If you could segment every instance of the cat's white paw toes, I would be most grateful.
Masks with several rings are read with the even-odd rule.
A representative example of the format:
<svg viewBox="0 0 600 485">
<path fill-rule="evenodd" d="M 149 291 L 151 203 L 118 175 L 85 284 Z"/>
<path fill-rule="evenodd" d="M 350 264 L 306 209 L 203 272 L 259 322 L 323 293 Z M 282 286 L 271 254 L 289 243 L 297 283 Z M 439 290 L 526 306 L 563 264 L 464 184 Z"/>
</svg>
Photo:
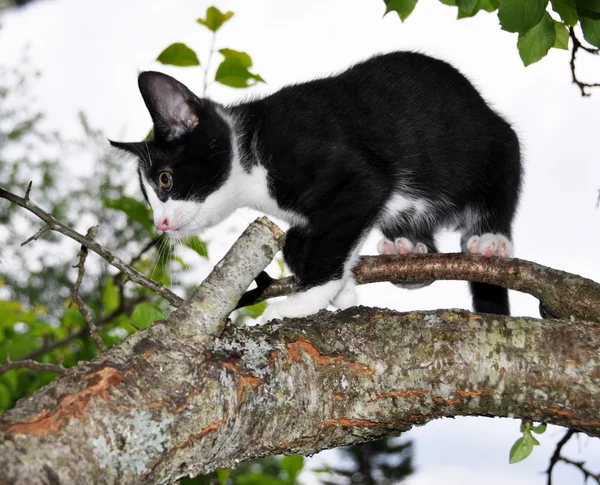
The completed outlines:
<svg viewBox="0 0 600 485">
<path fill-rule="evenodd" d="M 426 254 L 428 250 L 427 246 L 423 243 L 420 242 L 414 243 L 407 238 L 401 237 L 394 241 L 384 238 L 380 240 L 377 246 L 377 250 L 379 254 L 386 255 L 398 254 L 403 255 L 411 253 L 418 254 Z"/>
<path fill-rule="evenodd" d="M 377 246 L 377 250 L 380 255 L 388 255 L 397 254 L 397 251 L 394 242 L 389 240 L 385 238 L 384 238 L 379 241 L 379 242 Z"/>
<path fill-rule="evenodd" d="M 481 236 L 477 235 L 470 237 L 466 245 L 467 251 L 473 254 L 478 253 L 488 258 L 495 256 L 504 257 L 512 257 L 513 251 L 513 246 L 510 240 L 501 234 L 495 233 L 486 233 Z"/>
<path fill-rule="evenodd" d="M 398 254 L 401 255 L 409 254 L 409 253 L 413 252 L 415 246 L 412 241 L 404 237 L 400 237 L 402 238 L 397 238 L 395 241 L 395 246 Z"/>
<path fill-rule="evenodd" d="M 356 306 L 358 301 L 356 289 L 356 285 L 353 279 L 349 279 L 345 284 L 344 288 L 342 289 L 334 299 L 332 303 L 333 305 L 341 310 Z"/>
</svg>

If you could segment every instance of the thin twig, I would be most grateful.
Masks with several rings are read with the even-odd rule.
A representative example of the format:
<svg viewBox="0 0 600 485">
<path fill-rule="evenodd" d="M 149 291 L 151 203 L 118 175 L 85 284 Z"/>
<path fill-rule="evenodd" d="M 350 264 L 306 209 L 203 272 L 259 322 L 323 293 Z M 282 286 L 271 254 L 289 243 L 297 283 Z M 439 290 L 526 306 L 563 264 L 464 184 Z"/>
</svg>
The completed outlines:
<svg viewBox="0 0 600 485">
<path fill-rule="evenodd" d="M 587 478 L 592 478 L 600 485 L 600 473 L 593 473 L 585 467 L 585 462 L 581 461 L 575 461 L 561 455 L 561 453 L 563 448 L 566 444 L 576 432 L 573 430 L 568 430 L 563 437 L 557 444 L 554 452 L 550 460 L 549 466 L 546 471 L 547 477 L 547 485 L 552 485 L 552 472 L 557 463 L 562 462 L 576 467 L 584 474 L 584 484 L 587 483 Z"/>
<path fill-rule="evenodd" d="M 85 246 L 103 258 L 111 265 L 118 269 L 126 275 L 128 279 L 145 287 L 153 291 L 167 300 L 172 306 L 177 307 L 181 305 L 184 300 L 175 294 L 165 286 L 150 279 L 122 261 L 119 257 L 95 241 L 91 241 L 81 234 L 75 231 L 61 222 L 32 202 L 29 198 L 30 187 L 28 187 L 25 198 L 20 197 L 0 187 L 0 197 L 4 198 L 30 211 L 41 219 L 54 231 L 61 233 Z"/>
<path fill-rule="evenodd" d="M 119 307 L 101 319 L 96 324 L 97 328 L 101 327 L 115 319 L 118 315 L 130 313 L 137 304 L 145 300 L 144 296 L 140 295 L 132 299 L 128 302 L 125 302 L 123 287 L 123 283 L 124 273 L 118 273 L 115 277 L 115 283 L 120 289 Z M 30 353 L 22 357 L 23 360 L 31 359 L 35 359 L 46 353 L 56 349 L 65 345 L 76 339 L 84 336 L 87 330 L 84 328 L 73 332 L 59 340 L 53 341 L 45 341 L 41 347 Z M 132 258 L 129 264 L 131 266 L 144 255 L 143 254 L 156 245 L 160 237 L 153 239 L 141 249 L 139 253 Z"/>
<path fill-rule="evenodd" d="M 60 364 L 43 363 L 28 359 L 26 360 L 11 361 L 7 355 L 6 362 L 0 365 L 0 375 L 10 370 L 14 369 L 27 368 L 40 371 L 46 371 L 55 372 L 64 375 L 69 373 L 69 369 L 65 368 Z"/>
<path fill-rule="evenodd" d="M 207 81 L 208 73 L 213 55 L 214 55 L 214 49 L 216 37 L 216 32 L 213 32 L 211 39 L 210 49 L 209 52 L 205 68 L 204 67 L 203 86 L 203 96 L 205 97 L 209 85 Z"/>
<path fill-rule="evenodd" d="M 73 332 L 59 340 L 47 342 L 41 347 L 27 354 L 18 360 L 24 360 L 35 359 L 46 353 L 68 344 L 75 339 L 84 337 L 88 331 L 86 327 Z M 108 315 L 97 322 L 96 326 L 101 327 L 110 322 L 119 315 L 123 313 L 128 313 L 132 311 L 135 305 L 146 299 L 142 296 L 138 296 L 130 301 L 128 304 L 123 304 Z"/>
<path fill-rule="evenodd" d="M 586 88 L 591 88 L 600 87 L 600 83 L 586 83 L 581 81 L 577 76 L 575 63 L 578 50 L 582 50 L 590 54 L 595 55 L 600 54 L 600 49 L 588 47 L 582 44 L 582 43 L 576 35 L 573 27 L 569 27 L 569 34 L 573 44 L 571 54 L 570 66 L 572 75 L 572 82 L 580 88 L 582 96 L 591 96 L 586 90 Z"/>
<path fill-rule="evenodd" d="M 46 224 L 38 231 L 32 236 L 23 242 L 21 243 L 21 247 L 25 246 L 26 245 L 34 240 L 36 240 L 40 237 L 46 232 L 52 229 L 51 225 L 47 224 Z"/>
<path fill-rule="evenodd" d="M 85 263 L 88 253 L 87 247 L 82 245 L 79 254 L 79 261 L 75 268 L 78 268 L 78 275 L 73 290 L 73 296 L 71 304 L 75 303 L 80 313 L 86 322 L 90 331 L 91 336 L 98 346 L 101 351 L 103 351 L 107 348 L 99 334 L 98 329 L 94 323 L 91 315 L 80 296 L 79 293 L 80 286 L 85 272 Z M 98 226 L 93 226 L 87 232 L 86 237 L 93 242 L 98 231 Z"/>
</svg>

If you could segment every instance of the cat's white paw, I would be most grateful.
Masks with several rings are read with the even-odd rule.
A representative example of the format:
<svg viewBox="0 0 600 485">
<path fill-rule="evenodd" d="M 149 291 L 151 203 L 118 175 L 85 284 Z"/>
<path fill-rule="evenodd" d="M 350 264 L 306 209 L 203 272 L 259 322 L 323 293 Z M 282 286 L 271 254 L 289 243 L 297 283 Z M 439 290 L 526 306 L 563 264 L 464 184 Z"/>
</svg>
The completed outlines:
<svg viewBox="0 0 600 485">
<path fill-rule="evenodd" d="M 389 239 L 385 238 L 379 241 L 377 247 L 379 254 L 398 254 L 403 255 L 411 253 L 416 254 L 426 254 L 428 250 L 427 246 L 423 243 L 419 242 L 415 243 L 405 237 L 401 237 L 392 242 Z M 433 279 L 428 281 L 409 283 L 395 283 L 395 286 L 405 289 L 418 289 L 428 286 L 433 283 Z"/>
<path fill-rule="evenodd" d="M 397 254 L 397 250 L 395 246 L 394 242 L 391 241 L 385 238 L 383 238 L 378 242 L 377 249 L 378 253 L 382 255 L 388 255 Z"/>
<path fill-rule="evenodd" d="M 356 284 L 353 278 L 349 278 L 345 283 L 343 288 L 333 300 L 333 305 L 342 310 L 352 307 L 357 305 L 358 300 L 356 290 Z"/>
<path fill-rule="evenodd" d="M 264 323 L 274 319 L 291 318 L 299 318 L 314 314 L 327 307 L 334 298 L 341 291 L 343 284 L 342 280 L 335 280 L 322 285 L 311 288 L 305 291 L 296 293 L 288 297 L 284 300 L 270 304 L 263 314 L 261 321 Z"/>
<path fill-rule="evenodd" d="M 467 251 L 473 254 L 478 253 L 488 258 L 495 256 L 504 257 L 512 257 L 513 251 L 513 245 L 510 240 L 503 235 L 498 233 L 485 233 L 481 236 L 477 235 L 470 237 L 466 245 Z"/>
<path fill-rule="evenodd" d="M 428 251 L 426 244 L 420 242 L 414 243 L 407 238 L 401 237 L 394 241 L 384 238 L 380 240 L 377 246 L 378 253 L 384 255 L 398 254 L 403 255 L 411 253 L 416 254 L 426 254 Z"/>
</svg>

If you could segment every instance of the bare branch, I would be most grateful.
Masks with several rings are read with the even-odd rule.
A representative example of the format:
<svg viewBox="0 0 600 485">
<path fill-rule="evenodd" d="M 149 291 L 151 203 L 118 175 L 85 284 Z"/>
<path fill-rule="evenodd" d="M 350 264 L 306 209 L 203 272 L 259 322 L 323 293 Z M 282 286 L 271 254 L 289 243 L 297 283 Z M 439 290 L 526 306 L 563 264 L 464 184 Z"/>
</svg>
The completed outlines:
<svg viewBox="0 0 600 485">
<path fill-rule="evenodd" d="M 83 338 L 88 331 L 88 328 L 83 328 L 73 332 L 59 340 L 53 341 L 45 342 L 43 346 L 33 351 L 18 360 L 26 360 L 35 359 L 46 353 L 68 344 L 69 343 L 78 338 Z M 96 326 L 101 327 L 108 323 L 121 314 L 129 314 L 137 304 L 145 300 L 144 296 L 139 296 L 126 303 L 121 303 L 119 307 L 109 314 L 97 322 Z"/>
<path fill-rule="evenodd" d="M 570 66 L 572 75 L 572 82 L 579 87 L 582 96 L 590 96 L 590 93 L 586 91 L 586 88 L 593 88 L 600 87 L 600 83 L 586 83 L 579 80 L 576 74 L 576 67 L 575 63 L 578 50 L 582 50 L 590 54 L 595 55 L 600 54 L 600 49 L 593 48 L 583 45 L 582 43 L 576 35 L 573 27 L 569 27 L 569 33 L 573 44 L 571 54 Z"/>
<path fill-rule="evenodd" d="M 51 225 L 46 224 L 38 231 L 32 236 L 23 242 L 21 244 L 21 248 L 22 247 L 34 240 L 36 240 L 46 232 L 52 229 Z"/>
<path fill-rule="evenodd" d="M 6 362 L 0 365 L 0 375 L 10 370 L 15 369 L 26 368 L 39 371 L 46 371 L 55 372 L 64 375 L 68 374 L 71 370 L 64 367 L 60 364 L 44 363 L 38 362 L 34 360 L 24 360 L 12 361 L 6 356 Z"/>
<path fill-rule="evenodd" d="M 584 484 L 587 483 L 588 478 L 592 478 L 596 483 L 600 485 L 600 473 L 594 473 L 585 467 L 585 462 L 572 460 L 566 457 L 561 454 L 563 448 L 566 444 L 576 432 L 570 428 L 565 434 L 561 440 L 557 444 L 554 452 L 550 460 L 549 466 L 546 471 L 547 477 L 547 485 L 553 485 L 552 478 L 552 472 L 557 463 L 562 462 L 573 466 L 579 469 L 584 476 Z"/>
<path fill-rule="evenodd" d="M 488 259 L 481 256 L 462 253 L 453 254 L 437 254 L 394 256 L 363 256 L 354 271 L 357 284 L 364 284 L 387 281 L 394 282 L 416 282 L 430 280 L 463 280 L 494 284 L 533 295 L 541 301 L 548 314 L 558 318 L 568 319 L 572 316 L 584 320 L 600 322 L 600 285 L 591 280 L 523 260 L 517 259 L 494 258 Z M 294 289 L 293 277 L 276 280 L 262 274 L 257 280 L 257 288 L 244 294 L 240 302 L 241 306 L 250 305 L 262 300 L 290 294 Z"/>
<path fill-rule="evenodd" d="M 20 197 L 0 187 L 0 197 L 4 198 L 28 210 L 37 216 L 45 222 L 51 230 L 61 233 L 85 246 L 103 258 L 111 265 L 123 272 L 130 280 L 143 286 L 153 291 L 167 300 L 172 306 L 177 307 L 181 305 L 183 299 L 161 284 L 157 283 L 143 275 L 129 265 L 125 263 L 116 255 L 95 241 L 91 241 L 81 234 L 75 231 L 61 222 L 32 202 L 29 198 L 31 183 L 26 193 L 26 198 Z"/>
<path fill-rule="evenodd" d="M 81 246 L 79 254 L 79 261 L 75 268 L 78 268 L 78 275 L 73 290 L 73 297 L 69 307 L 74 303 L 86 322 L 90 331 L 91 336 L 98 346 L 101 351 L 103 351 L 107 348 L 99 334 L 96 326 L 91 315 L 80 296 L 79 293 L 80 286 L 85 272 L 85 262 L 88 254 L 88 250 L 86 246 Z M 86 238 L 93 242 L 98 231 L 98 226 L 93 226 L 87 231 Z"/>
</svg>

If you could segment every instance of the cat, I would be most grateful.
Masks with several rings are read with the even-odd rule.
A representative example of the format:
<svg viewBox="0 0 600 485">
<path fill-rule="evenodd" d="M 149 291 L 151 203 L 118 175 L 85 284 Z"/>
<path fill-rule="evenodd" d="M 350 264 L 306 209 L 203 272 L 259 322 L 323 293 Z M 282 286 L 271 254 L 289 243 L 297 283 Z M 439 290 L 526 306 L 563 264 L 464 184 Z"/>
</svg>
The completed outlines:
<svg viewBox="0 0 600 485">
<path fill-rule="evenodd" d="M 519 140 L 510 125 L 486 103 L 479 93 L 461 73 L 446 62 L 413 52 L 397 52 L 374 56 L 338 74 L 282 88 L 270 95 L 228 107 L 197 95 L 173 78 L 160 72 L 142 72 L 138 79 L 139 89 L 154 123 L 154 139 L 148 142 L 128 143 L 111 141 L 111 145 L 139 156 L 139 176 L 142 193 L 151 206 L 156 227 L 175 238 L 195 234 L 224 220 L 238 208 L 249 207 L 289 222 L 290 227 L 283 252 L 285 261 L 295 276 L 298 290 L 286 300 L 269 305 L 263 319 L 310 316 L 330 304 L 343 309 L 357 304 L 353 272 L 364 237 L 375 227 L 384 233 L 377 250 L 382 254 L 436 253 L 435 233 L 446 226 L 461 231 L 461 250 L 488 256 L 512 257 L 512 224 L 519 198 L 522 174 Z M 507 290 L 490 284 L 470 283 L 475 312 L 510 314 Z"/>
</svg>

